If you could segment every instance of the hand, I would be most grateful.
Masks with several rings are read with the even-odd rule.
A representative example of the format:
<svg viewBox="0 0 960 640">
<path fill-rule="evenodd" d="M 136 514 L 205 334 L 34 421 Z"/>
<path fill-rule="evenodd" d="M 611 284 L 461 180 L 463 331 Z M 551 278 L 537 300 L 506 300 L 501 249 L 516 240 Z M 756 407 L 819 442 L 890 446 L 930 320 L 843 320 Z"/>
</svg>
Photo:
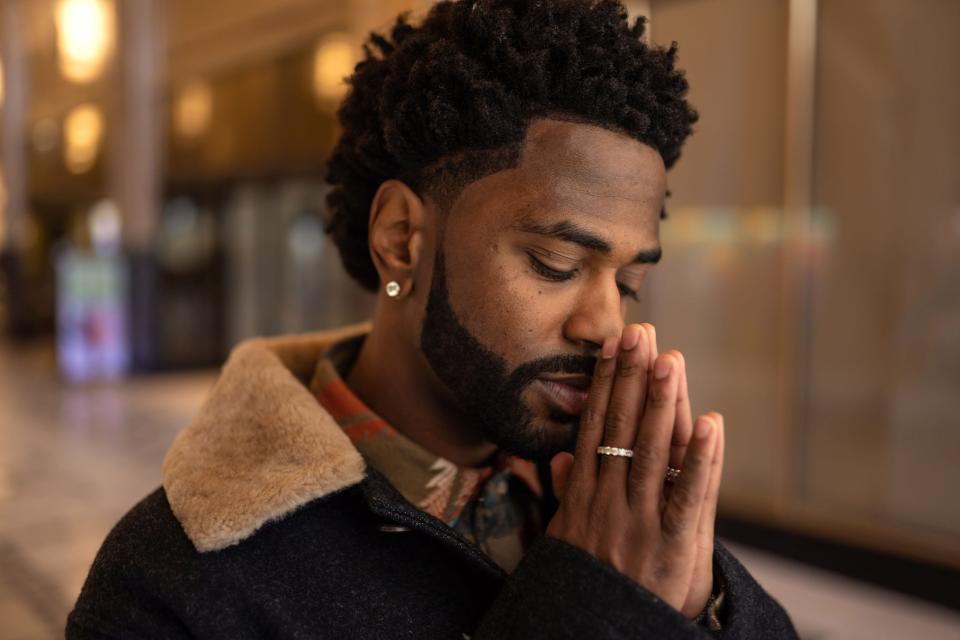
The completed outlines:
<svg viewBox="0 0 960 640">
<path fill-rule="evenodd" d="M 691 618 L 699 615 L 708 600 L 713 588 L 713 547 L 716 511 L 721 477 L 724 451 L 724 420 L 722 415 L 716 412 L 707 412 L 707 416 L 712 417 L 719 428 L 717 433 L 718 441 L 705 502 L 698 527 L 698 553 L 690 592 L 681 612 Z M 670 466 L 682 470 L 685 453 L 693 434 L 693 424 L 684 359 L 680 351 L 672 350 L 669 353 L 677 358 L 680 364 L 676 417 L 671 442 Z M 650 370 L 657 357 L 656 335 L 653 325 L 643 324 L 651 343 Z M 672 489 L 672 485 L 666 483 L 661 503 L 661 510 Z"/>
<path fill-rule="evenodd" d="M 653 326 L 629 325 L 620 339 L 610 338 L 603 346 L 580 427 L 575 456 L 561 452 L 551 463 L 554 485 L 561 504 L 546 533 L 579 547 L 627 575 L 690 618 L 695 617 L 707 602 L 712 588 L 713 527 L 722 463 L 723 417 L 715 413 L 700 416 L 694 424 L 690 416 L 683 359 L 677 351 L 657 356 Z M 634 458 L 598 456 L 595 449 L 601 444 L 634 450 Z M 664 478 L 668 462 L 684 471 L 674 486 L 664 491 Z"/>
</svg>

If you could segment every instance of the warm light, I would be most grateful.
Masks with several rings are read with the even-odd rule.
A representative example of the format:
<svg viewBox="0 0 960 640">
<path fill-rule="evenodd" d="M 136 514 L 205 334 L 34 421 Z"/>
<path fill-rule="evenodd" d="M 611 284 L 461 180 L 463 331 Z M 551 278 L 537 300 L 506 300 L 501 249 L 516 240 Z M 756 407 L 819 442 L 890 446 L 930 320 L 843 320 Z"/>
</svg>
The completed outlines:
<svg viewBox="0 0 960 640">
<path fill-rule="evenodd" d="M 90 210 L 88 220 L 88 229 L 92 246 L 99 253 L 109 253 L 113 251 L 119 246 L 121 238 L 121 217 L 117 205 L 110 199 L 102 199 L 94 204 Z"/>
<path fill-rule="evenodd" d="M 2 107 L 4 100 L 4 92 L 5 88 L 4 83 L 4 73 L 3 62 L 0 58 L 0 107 Z"/>
<path fill-rule="evenodd" d="M 339 33 L 334 33 L 327 36 L 318 44 L 314 54 L 313 67 L 313 88 L 318 98 L 323 102 L 337 101 L 345 95 L 347 87 L 343 79 L 352 73 L 356 60 L 355 46 L 351 38 L 345 34 Z"/>
<path fill-rule="evenodd" d="M 91 104 L 86 104 L 74 108 L 68 115 L 64 123 L 64 159 L 67 169 L 72 173 L 79 174 L 90 170 L 94 165 L 103 135 L 103 117 L 99 108 Z"/>
<path fill-rule="evenodd" d="M 113 48 L 114 30 L 114 19 L 112 2 L 108 0 L 61 0 L 56 9 L 55 16 L 60 72 L 69 80 L 80 83 L 88 82 L 99 76 Z"/>
<path fill-rule="evenodd" d="M 0 248 L 5 247 L 6 234 L 7 230 L 6 226 L 7 214 L 6 210 L 7 194 L 4 175 L 1 166 L 0 169 Z"/>
<path fill-rule="evenodd" d="M 180 92 L 175 102 L 174 125 L 177 134 L 184 138 L 190 139 L 198 137 L 206 131 L 211 121 L 213 105 L 213 97 L 211 89 L 208 83 L 201 81 L 195 81 L 185 86 Z"/>
</svg>

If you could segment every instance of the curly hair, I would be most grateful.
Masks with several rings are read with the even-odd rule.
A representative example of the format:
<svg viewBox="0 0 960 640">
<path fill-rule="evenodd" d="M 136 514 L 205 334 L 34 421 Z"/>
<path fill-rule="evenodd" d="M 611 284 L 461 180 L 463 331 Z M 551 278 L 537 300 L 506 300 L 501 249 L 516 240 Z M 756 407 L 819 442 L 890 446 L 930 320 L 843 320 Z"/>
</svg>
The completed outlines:
<svg viewBox="0 0 960 640">
<path fill-rule="evenodd" d="M 689 86 L 682 71 L 675 69 L 676 42 L 668 48 L 651 46 L 642 41 L 646 22 L 641 16 L 630 26 L 625 9 L 618 0 L 462 0 L 436 3 L 419 26 L 411 25 L 407 14 L 399 15 L 388 36 L 372 33 L 364 48 L 365 56 L 347 80 L 351 89 L 337 113 L 343 132 L 327 165 L 329 216 L 325 228 L 338 246 L 346 271 L 368 290 L 375 291 L 380 281 L 368 250 L 369 208 L 379 185 L 391 178 L 402 180 L 418 193 L 429 195 L 444 208 L 470 182 L 517 165 L 521 145 L 531 119 L 545 116 L 591 124 L 620 132 L 657 149 L 668 169 L 679 157 L 682 145 L 698 117 L 685 98 Z"/>
</svg>

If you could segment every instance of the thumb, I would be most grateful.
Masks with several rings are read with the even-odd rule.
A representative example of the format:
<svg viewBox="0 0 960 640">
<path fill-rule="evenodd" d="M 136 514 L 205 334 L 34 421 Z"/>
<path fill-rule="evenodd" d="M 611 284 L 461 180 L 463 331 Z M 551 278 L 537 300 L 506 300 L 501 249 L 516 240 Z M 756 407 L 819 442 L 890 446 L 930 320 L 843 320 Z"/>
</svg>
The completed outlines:
<svg viewBox="0 0 960 640">
<path fill-rule="evenodd" d="M 574 458 L 571 453 L 563 451 L 554 456 L 550 462 L 551 476 L 554 492 L 558 499 L 562 500 L 565 493 L 571 469 L 572 469 Z"/>
</svg>

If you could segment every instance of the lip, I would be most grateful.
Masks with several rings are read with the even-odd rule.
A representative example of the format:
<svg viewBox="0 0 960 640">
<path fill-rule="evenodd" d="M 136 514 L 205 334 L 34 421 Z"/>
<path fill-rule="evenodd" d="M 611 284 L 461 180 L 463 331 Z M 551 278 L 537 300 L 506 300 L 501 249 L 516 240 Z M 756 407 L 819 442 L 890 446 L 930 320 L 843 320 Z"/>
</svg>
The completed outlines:
<svg viewBox="0 0 960 640">
<path fill-rule="evenodd" d="M 564 377 L 539 377 L 537 381 L 552 404 L 564 412 L 571 415 L 580 415 L 588 397 L 589 393 L 588 388 L 579 388 L 566 383 L 560 380 L 574 381 L 581 383 L 589 378 L 585 376 L 566 376 Z"/>
<path fill-rule="evenodd" d="M 581 390 L 585 390 L 589 388 L 592 379 L 589 375 L 581 373 L 582 374 L 542 374 L 539 379 L 548 381 L 568 385 Z"/>
</svg>

